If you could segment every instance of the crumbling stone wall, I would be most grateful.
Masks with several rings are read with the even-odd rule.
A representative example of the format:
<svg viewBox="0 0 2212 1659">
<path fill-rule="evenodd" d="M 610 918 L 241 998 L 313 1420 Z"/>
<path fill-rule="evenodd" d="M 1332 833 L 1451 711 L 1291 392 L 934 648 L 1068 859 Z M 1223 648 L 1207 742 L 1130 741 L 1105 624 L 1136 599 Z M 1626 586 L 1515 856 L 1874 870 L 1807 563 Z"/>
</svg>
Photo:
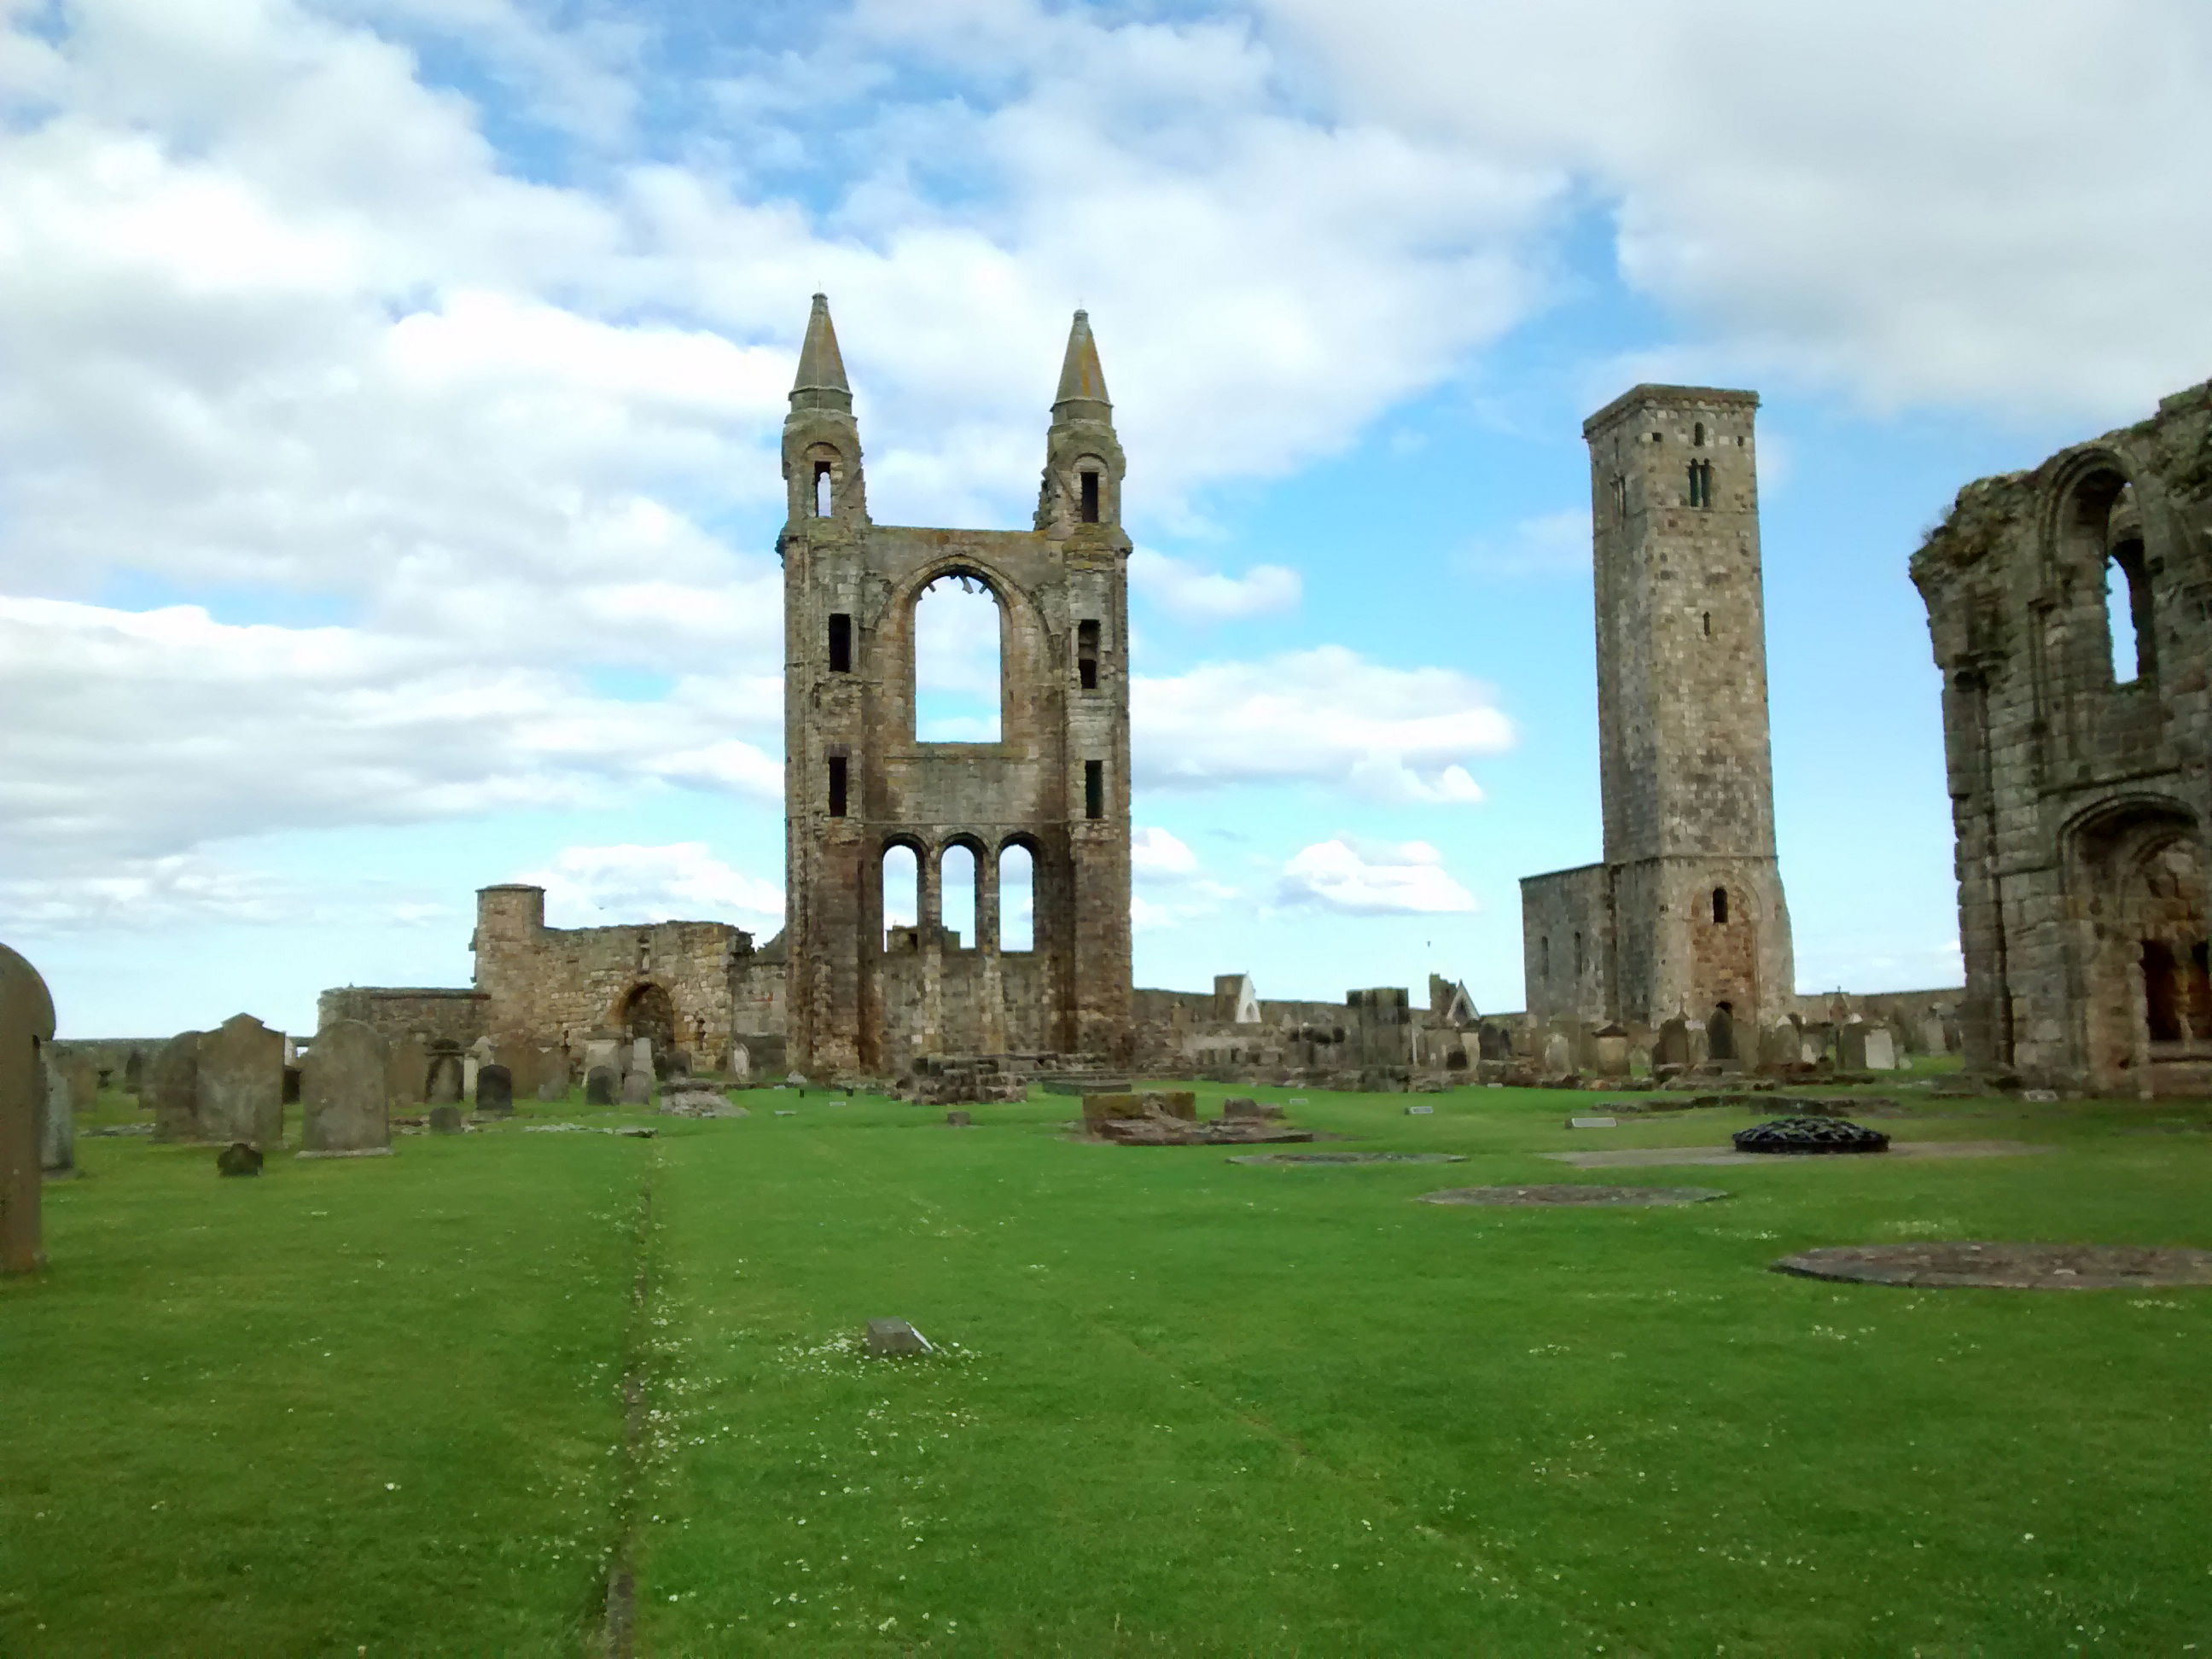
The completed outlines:
<svg viewBox="0 0 2212 1659">
<path fill-rule="evenodd" d="M 1053 410 L 1035 526 L 1021 532 L 882 526 L 870 518 L 853 403 L 825 301 L 816 295 L 782 441 L 789 514 L 778 544 L 785 570 L 787 889 L 787 1035 L 792 1066 L 811 1073 L 896 1074 L 919 1056 L 1036 1048 L 1126 1063 L 1130 1054 L 1129 770 L 1126 564 L 1131 545 L 1120 524 L 1123 460 L 1088 319 L 1077 313 Z M 922 592 L 948 576 L 979 583 L 998 600 L 1001 633 L 1001 731 L 994 744 L 921 742 L 915 724 L 915 615 Z M 1024 954 L 1000 948 L 999 868 L 1016 846 L 1033 860 L 1034 950 Z M 916 856 L 920 916 L 911 950 L 886 947 L 881 869 L 887 852 L 902 846 Z M 941 862 L 955 846 L 975 855 L 978 938 L 965 950 L 949 947 L 942 925 Z"/>
<path fill-rule="evenodd" d="M 1212 994 L 1139 989 L 1133 995 L 1136 1070 L 1151 1076 L 1199 1075 L 1223 1081 L 1304 1083 L 1315 1087 L 1395 1087 L 1420 1079 L 1455 1080 L 1476 1075 L 1483 1057 L 1480 1021 L 1462 986 L 1431 976 L 1429 1009 L 1415 1008 L 1403 988 L 1381 988 L 1348 992 L 1343 1003 L 1255 999 L 1245 975 L 1217 977 Z M 1510 1054 L 1505 1025 L 1495 1032 Z"/>
<path fill-rule="evenodd" d="M 2212 992 L 2205 897 L 2212 750 L 2212 382 L 2163 399 L 2154 417 L 2061 451 L 2033 470 L 1971 483 L 1911 561 L 1911 574 L 1927 605 L 1934 655 L 1943 677 L 1943 712 L 1966 975 L 1961 1024 L 1970 1064 L 2012 1068 L 2033 1084 L 2146 1096 L 2212 1089 Z"/>
<path fill-rule="evenodd" d="M 584 929 L 550 929 L 544 923 L 544 890 L 535 886 L 507 884 L 481 889 L 473 948 L 477 992 L 483 998 L 483 1030 L 496 1043 L 512 1036 L 553 1041 L 580 1060 L 586 1041 L 600 1035 L 651 1038 L 658 1054 L 674 1048 L 688 1051 L 702 1067 L 724 1064 L 739 1033 L 738 990 L 741 982 L 759 993 L 746 972 L 752 952 L 750 934 L 727 923 L 680 921 Z"/>
<path fill-rule="evenodd" d="M 1635 1028 L 1683 1017 L 1719 1033 L 1758 1030 L 1796 994 L 1790 926 L 1774 847 L 1753 425 L 1754 392 L 1643 384 L 1614 400 L 1583 424 L 1591 458 L 1604 861 L 1522 881 L 1528 1014 L 1539 1024 L 1611 1022 Z"/>
<path fill-rule="evenodd" d="M 357 1021 L 371 1027 L 390 1044 L 414 1038 L 427 1046 L 462 1049 L 489 1031 L 489 998 L 480 991 L 434 988 L 367 988 L 348 987 L 323 991 L 318 1001 L 318 1030 L 342 1020 Z"/>
</svg>

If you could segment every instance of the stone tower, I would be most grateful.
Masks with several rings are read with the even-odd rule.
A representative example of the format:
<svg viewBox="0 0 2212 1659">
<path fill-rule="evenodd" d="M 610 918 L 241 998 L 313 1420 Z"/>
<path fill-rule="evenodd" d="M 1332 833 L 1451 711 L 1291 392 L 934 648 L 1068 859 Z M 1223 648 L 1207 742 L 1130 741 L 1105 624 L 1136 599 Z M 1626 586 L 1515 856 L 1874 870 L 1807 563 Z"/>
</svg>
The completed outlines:
<svg viewBox="0 0 2212 1659">
<path fill-rule="evenodd" d="M 1712 1058 L 1757 1058 L 1756 1026 L 1785 1012 L 1795 993 L 1790 934 L 1774 843 L 1753 422 L 1759 398 L 1748 392 L 1639 385 L 1584 422 L 1592 468 L 1595 580 L 1604 862 L 1523 881 L 1524 955 L 1532 1014 L 1650 1026 L 1678 1016 L 1704 1027 Z"/>
<path fill-rule="evenodd" d="M 809 1074 L 896 1073 L 921 1054 L 1082 1053 L 1125 1062 L 1130 1042 L 1129 749 L 1126 567 L 1130 544 L 1120 525 L 1124 462 L 1087 316 L 1076 313 L 1051 416 L 1040 504 L 1029 531 L 971 531 L 878 526 L 868 515 L 853 403 L 825 299 L 815 295 L 781 448 L 789 512 L 778 544 L 785 570 L 788 1007 L 789 1063 Z M 1001 728 L 997 741 L 981 744 L 920 741 L 915 729 L 915 609 L 925 589 L 946 577 L 965 577 L 994 595 L 1000 618 Z M 1008 851 L 1025 850 L 1033 868 L 1033 949 L 1000 950 L 1000 868 Z M 956 846 L 975 856 L 976 939 L 963 941 L 943 928 L 942 859 Z M 918 926 L 886 936 L 882 868 L 894 848 L 910 848 L 918 862 Z"/>
</svg>

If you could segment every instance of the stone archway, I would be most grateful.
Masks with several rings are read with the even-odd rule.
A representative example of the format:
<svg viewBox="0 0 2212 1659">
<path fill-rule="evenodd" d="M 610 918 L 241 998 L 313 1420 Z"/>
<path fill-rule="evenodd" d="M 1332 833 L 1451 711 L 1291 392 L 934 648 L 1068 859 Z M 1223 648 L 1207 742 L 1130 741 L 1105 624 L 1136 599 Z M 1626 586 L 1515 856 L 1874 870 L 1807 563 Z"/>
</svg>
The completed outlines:
<svg viewBox="0 0 2212 1659">
<path fill-rule="evenodd" d="M 2077 921 L 2083 949 L 2081 979 L 2085 1066 L 2092 1088 L 2142 1096 L 2201 1091 L 2212 1079 L 2212 957 L 2209 957 L 2206 858 L 2192 817 L 2172 802 L 2145 801 L 2117 807 L 2085 824 L 2075 836 Z"/>
<path fill-rule="evenodd" d="M 665 987 L 651 981 L 637 983 L 624 995 L 618 1012 L 618 1023 L 626 1041 L 644 1037 L 651 1040 L 656 1066 L 661 1066 L 677 1045 L 675 1012 L 672 999 Z"/>
</svg>

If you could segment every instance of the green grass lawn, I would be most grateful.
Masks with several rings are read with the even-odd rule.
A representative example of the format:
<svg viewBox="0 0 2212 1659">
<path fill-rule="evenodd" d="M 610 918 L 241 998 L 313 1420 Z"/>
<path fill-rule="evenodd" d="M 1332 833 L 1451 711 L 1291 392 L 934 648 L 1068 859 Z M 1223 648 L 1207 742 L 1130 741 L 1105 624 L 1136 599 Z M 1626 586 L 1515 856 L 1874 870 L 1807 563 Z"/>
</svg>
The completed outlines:
<svg viewBox="0 0 2212 1659">
<path fill-rule="evenodd" d="M 1297 1170 L 1231 1165 L 1224 1150 L 1095 1147 L 1060 1137 L 1070 1102 L 975 1108 L 973 1129 L 884 1100 L 757 1091 L 746 1121 L 659 1121 L 656 1139 L 518 1132 L 402 1139 L 392 1159 L 271 1164 L 259 1181 L 218 1181 L 210 1151 L 85 1137 L 82 1179 L 48 1187 L 49 1274 L 0 1287 L 0 1654 L 575 1654 L 594 1650 L 610 1562 L 634 1567 L 638 1654 L 2136 1654 L 2212 1651 L 2212 1295 L 1921 1291 L 1824 1284 L 1766 1273 L 1775 1256 L 1818 1244 L 1952 1237 L 2212 1244 L 2212 1108 L 1950 1103 L 1899 1136 L 2056 1140 L 2057 1156 L 1579 1172 L 1538 1156 L 1567 1147 L 1717 1144 L 1750 1117 L 1713 1109 L 1567 1131 L 1592 1096 L 1468 1089 L 1409 1119 L 1407 1097 L 1313 1095 L 1292 1115 L 1367 1148 L 1459 1151 L 1464 1164 Z M 1686 1209 L 1556 1212 L 1448 1208 L 1412 1201 L 1439 1186 L 1557 1180 L 1719 1186 L 1729 1199 Z M 943 1351 L 919 1362 L 862 1358 L 860 1327 L 884 1314 L 911 1318 Z M 640 1411 L 625 1413 L 624 1374 L 644 1378 Z"/>
</svg>

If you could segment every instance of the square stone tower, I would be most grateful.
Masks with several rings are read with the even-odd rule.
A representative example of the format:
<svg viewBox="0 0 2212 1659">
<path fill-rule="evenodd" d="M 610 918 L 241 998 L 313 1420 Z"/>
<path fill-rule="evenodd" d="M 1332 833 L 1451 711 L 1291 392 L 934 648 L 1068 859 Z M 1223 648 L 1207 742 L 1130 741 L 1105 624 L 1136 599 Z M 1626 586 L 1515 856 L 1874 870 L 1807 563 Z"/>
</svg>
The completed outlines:
<svg viewBox="0 0 2212 1659">
<path fill-rule="evenodd" d="M 1759 398 L 1747 391 L 1638 385 L 1583 423 L 1591 460 L 1604 862 L 1523 880 L 1524 956 L 1530 1012 L 1542 1018 L 1655 1026 L 1677 1016 L 1705 1026 L 1712 1058 L 1756 1058 L 1755 1026 L 1780 1016 L 1796 990 L 1790 928 L 1774 844 L 1753 422 Z"/>
<path fill-rule="evenodd" d="M 788 1009 L 789 1063 L 808 1074 L 897 1073 L 920 1054 L 1081 1053 L 1125 1064 L 1130 1046 L 1129 744 L 1126 564 L 1131 547 L 1120 518 L 1124 462 L 1088 317 L 1076 313 L 1052 414 L 1039 507 L 1029 531 L 972 531 L 878 526 L 869 518 L 853 402 L 825 299 L 816 295 L 782 440 L 789 514 L 778 543 L 785 572 Z M 965 578 L 992 593 L 1000 613 L 1002 720 L 996 742 L 922 742 L 915 727 L 915 611 L 924 590 L 946 577 Z M 1016 847 L 1028 853 L 1033 874 L 1033 949 L 1000 950 L 1000 861 Z M 942 860 L 956 846 L 970 851 L 976 868 L 975 939 L 963 942 L 942 927 Z M 886 854 L 910 848 L 918 864 L 918 926 L 885 938 L 883 872 Z"/>
</svg>

